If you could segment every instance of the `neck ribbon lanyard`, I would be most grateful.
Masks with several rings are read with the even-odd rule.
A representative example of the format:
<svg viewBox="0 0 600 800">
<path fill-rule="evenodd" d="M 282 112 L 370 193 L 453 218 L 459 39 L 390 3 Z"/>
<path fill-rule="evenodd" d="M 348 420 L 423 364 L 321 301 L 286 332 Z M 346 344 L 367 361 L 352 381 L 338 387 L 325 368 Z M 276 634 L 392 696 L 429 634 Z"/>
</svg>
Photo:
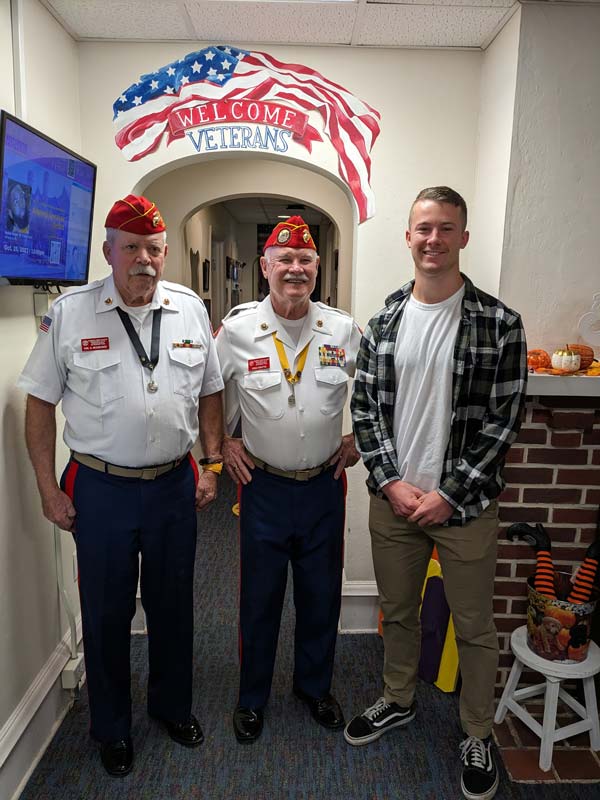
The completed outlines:
<svg viewBox="0 0 600 800">
<path fill-rule="evenodd" d="M 151 341 L 151 354 L 149 358 L 137 333 L 134 328 L 129 315 L 118 306 L 117 311 L 129 338 L 143 367 L 149 370 L 150 374 L 150 379 L 147 385 L 148 392 L 153 393 L 157 392 L 158 387 L 153 378 L 153 372 L 159 360 L 160 334 L 162 307 L 154 310 L 153 315 Z"/>
<path fill-rule="evenodd" d="M 296 373 L 292 373 L 290 369 L 283 342 L 277 338 L 275 331 L 272 335 L 278 355 L 281 367 L 286 380 L 290 386 L 291 392 L 288 398 L 288 403 L 291 407 L 295 405 L 295 384 L 299 382 L 306 362 L 310 342 L 307 343 L 298 356 Z"/>
</svg>

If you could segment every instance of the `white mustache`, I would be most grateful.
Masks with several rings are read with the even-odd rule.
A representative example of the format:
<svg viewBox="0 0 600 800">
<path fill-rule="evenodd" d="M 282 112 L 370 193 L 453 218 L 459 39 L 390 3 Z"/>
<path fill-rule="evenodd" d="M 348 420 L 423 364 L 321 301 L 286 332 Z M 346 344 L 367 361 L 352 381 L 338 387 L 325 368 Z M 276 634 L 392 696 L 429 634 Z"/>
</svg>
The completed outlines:
<svg viewBox="0 0 600 800">
<path fill-rule="evenodd" d="M 156 277 L 156 270 L 149 265 L 141 265 L 141 264 L 132 268 L 129 272 L 129 276 L 146 275 L 152 277 Z"/>
</svg>

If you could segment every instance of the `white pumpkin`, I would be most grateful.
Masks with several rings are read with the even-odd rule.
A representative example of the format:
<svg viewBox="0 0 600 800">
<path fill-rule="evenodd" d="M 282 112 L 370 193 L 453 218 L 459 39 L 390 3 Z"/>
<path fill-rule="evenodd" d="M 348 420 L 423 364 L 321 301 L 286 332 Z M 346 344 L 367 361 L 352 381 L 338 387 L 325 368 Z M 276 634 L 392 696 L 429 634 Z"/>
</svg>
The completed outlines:
<svg viewBox="0 0 600 800">
<path fill-rule="evenodd" d="M 563 349 L 559 349 L 554 352 L 552 356 L 552 367 L 556 369 L 562 369 L 570 372 L 574 372 L 578 370 L 580 366 L 580 354 L 570 350 L 568 346 Z"/>
</svg>

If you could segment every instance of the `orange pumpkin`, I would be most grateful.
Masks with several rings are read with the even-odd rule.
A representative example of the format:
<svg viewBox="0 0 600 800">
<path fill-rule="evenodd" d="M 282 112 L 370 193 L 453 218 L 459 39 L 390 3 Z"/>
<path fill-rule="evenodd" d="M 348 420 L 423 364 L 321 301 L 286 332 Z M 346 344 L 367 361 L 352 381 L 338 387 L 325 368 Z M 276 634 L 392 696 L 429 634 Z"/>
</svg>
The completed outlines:
<svg viewBox="0 0 600 800">
<path fill-rule="evenodd" d="M 594 360 L 594 350 L 589 346 L 582 344 L 567 344 L 568 349 L 580 355 L 580 370 L 588 369 Z"/>
<path fill-rule="evenodd" d="M 551 359 L 547 351 L 540 349 L 532 349 L 527 352 L 527 364 L 529 369 L 535 369 L 539 367 L 546 368 L 551 367 Z"/>
</svg>

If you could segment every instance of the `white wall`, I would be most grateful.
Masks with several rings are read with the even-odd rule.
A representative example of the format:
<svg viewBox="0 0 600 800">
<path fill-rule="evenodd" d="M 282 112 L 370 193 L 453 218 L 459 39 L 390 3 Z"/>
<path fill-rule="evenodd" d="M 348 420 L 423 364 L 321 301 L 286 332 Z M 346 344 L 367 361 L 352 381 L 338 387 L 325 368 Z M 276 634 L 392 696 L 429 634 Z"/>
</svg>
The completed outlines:
<svg viewBox="0 0 600 800">
<path fill-rule="evenodd" d="M 515 113 L 502 272 L 500 286 L 502 298 L 522 312 L 530 348 L 539 347 L 552 350 L 557 346 L 577 339 L 576 327 L 580 316 L 590 309 L 592 293 L 600 291 L 600 260 L 598 254 L 598 212 L 600 202 L 600 6 L 555 5 L 524 5 L 521 11 L 521 32 Z"/>
<path fill-rule="evenodd" d="M 0 378 L 0 450 L 2 457 L 0 468 L 0 585 L 2 589 L 0 608 L 0 724 L 0 797 L 8 798 L 34 760 L 48 733 L 47 729 L 37 731 L 38 738 L 24 736 L 15 750 L 16 738 L 54 682 L 52 671 L 61 667 L 53 661 L 57 653 L 66 655 L 60 641 L 67 627 L 59 609 L 56 581 L 53 528 L 42 516 L 38 496 L 23 437 L 24 396 L 13 386 L 35 340 L 37 329 L 33 313 L 32 289 L 28 287 L 0 287 L 0 343 L 2 359 Z M 26 121 L 75 149 L 80 149 L 78 63 L 77 48 L 70 38 L 35 0 L 25 0 L 21 2 L 23 30 L 24 95 L 22 105 Z M 0 6 L 0 67 L 2 75 L 1 101 L 7 110 L 13 110 L 11 77 L 12 73 L 8 3 L 3 0 Z M 69 701 L 69 696 L 60 690 L 53 698 L 55 719 Z M 70 536 L 63 533 L 66 551 L 65 564 L 72 576 Z M 52 53 L 52 78 L 48 81 L 48 53 Z M 71 580 L 71 594 L 76 599 L 76 586 Z M 41 675 L 47 681 L 44 689 L 38 683 Z M 60 448 L 59 458 L 64 461 L 64 450 Z"/>
<path fill-rule="evenodd" d="M 376 216 L 357 228 L 347 192 L 322 149 L 317 171 L 299 151 L 293 161 L 242 154 L 237 158 L 193 155 L 186 140 L 133 164 L 125 161 L 114 144 L 111 106 L 116 96 L 139 76 L 192 50 L 188 44 L 83 44 L 78 48 L 34 0 L 24 0 L 26 107 L 29 121 L 99 163 L 92 279 L 108 273 L 100 251 L 104 215 L 114 200 L 133 190 L 145 191 L 157 202 L 169 225 L 169 262 L 165 277 L 180 281 L 190 260 L 183 227 L 190 214 L 205 205 L 234 195 L 264 193 L 291 197 L 318 206 L 334 220 L 340 234 L 340 306 L 352 311 L 361 325 L 382 305 L 385 296 L 413 274 L 404 238 L 407 211 L 416 193 L 425 186 L 446 183 L 461 191 L 470 207 L 472 241 L 464 254 L 463 266 L 477 283 L 493 291 L 499 282 L 501 297 L 523 312 L 531 343 L 551 346 L 573 336 L 575 319 L 588 308 L 591 292 L 600 290 L 595 238 L 600 179 L 600 96 L 600 7 L 527 5 L 521 9 L 518 69 L 514 75 L 520 18 L 515 16 L 486 53 L 285 47 L 268 47 L 275 58 L 306 64 L 354 92 L 381 112 L 382 133 L 373 150 L 372 184 L 378 204 Z M 49 528 L 42 520 L 21 437 L 22 400 L 11 387 L 35 337 L 30 289 L 0 289 L 0 340 L 7 365 L 0 376 L 0 446 L 6 455 L 0 480 L 0 585 L 7 588 L 0 610 L 0 675 L 7 676 L 0 688 L 0 727 L 25 692 L 64 630 L 57 609 Z M 352 580 L 371 579 L 364 468 L 358 466 L 349 471 L 346 576 Z M 10 74 L 10 56 L 0 47 L 2 74 Z M 48 53 L 57 57 L 51 80 L 45 80 Z M 501 263 L 502 219 L 505 199 L 507 214 Z M 7 0 L 0 0 L 0 23 L 7 18 Z"/>
<path fill-rule="evenodd" d="M 468 226 L 472 233 L 468 246 L 469 266 L 468 271 L 479 287 L 496 296 L 499 290 L 509 168 L 513 125 L 520 21 L 519 9 L 484 53 L 481 75 L 476 170 L 475 194 Z"/>
</svg>

